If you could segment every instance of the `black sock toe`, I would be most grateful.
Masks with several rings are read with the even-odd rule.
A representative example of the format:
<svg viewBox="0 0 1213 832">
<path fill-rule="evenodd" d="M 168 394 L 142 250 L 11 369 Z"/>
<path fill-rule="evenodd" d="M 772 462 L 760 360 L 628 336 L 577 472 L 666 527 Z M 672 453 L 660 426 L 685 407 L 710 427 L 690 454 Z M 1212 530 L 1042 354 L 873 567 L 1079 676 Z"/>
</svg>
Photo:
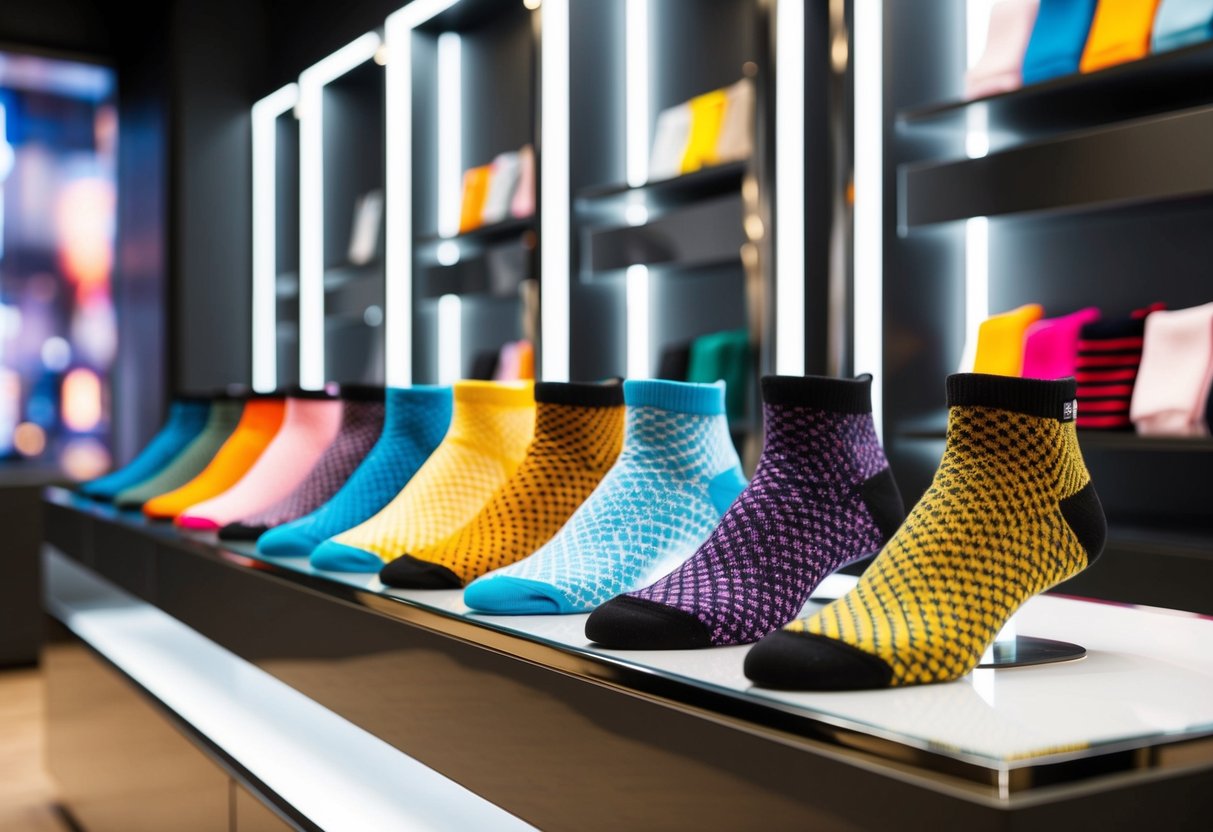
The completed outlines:
<svg viewBox="0 0 1213 832">
<path fill-rule="evenodd" d="M 380 581 L 387 586 L 399 588 L 432 589 L 457 589 L 463 586 L 462 580 L 450 569 L 442 565 L 422 560 L 407 555 L 403 555 L 384 566 L 379 575 Z"/>
<path fill-rule="evenodd" d="M 681 610 L 639 598 L 623 595 L 609 601 L 593 611 L 586 623 L 586 636 L 592 641 L 608 648 L 637 650 L 654 649 L 698 649 L 712 646 L 709 630 L 696 616 Z"/>
<path fill-rule="evenodd" d="M 231 523 L 224 526 L 219 530 L 218 535 L 219 539 L 233 541 L 255 541 L 263 534 L 268 531 L 268 527 L 262 526 L 251 526 L 238 523 Z"/>
<path fill-rule="evenodd" d="M 745 658 L 744 671 L 746 676 L 757 685 L 774 689 L 828 691 L 857 690 L 889 687 L 893 670 L 882 660 L 843 642 L 816 635 L 777 630 L 768 635 L 752 647 Z"/>
</svg>

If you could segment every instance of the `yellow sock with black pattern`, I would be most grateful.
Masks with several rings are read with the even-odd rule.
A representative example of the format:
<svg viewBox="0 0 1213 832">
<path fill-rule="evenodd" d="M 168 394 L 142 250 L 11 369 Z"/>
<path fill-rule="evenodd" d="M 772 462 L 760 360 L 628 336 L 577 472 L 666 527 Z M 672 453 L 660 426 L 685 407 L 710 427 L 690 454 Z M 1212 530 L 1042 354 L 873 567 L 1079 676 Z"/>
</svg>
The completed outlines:
<svg viewBox="0 0 1213 832">
<path fill-rule="evenodd" d="M 1075 380 L 1045 381 L 962 373 L 948 378 L 949 425 L 945 453 L 930 487 L 850 593 L 809 618 L 797 620 L 761 640 L 746 657 L 745 675 L 762 686 L 790 689 L 837 690 L 901 686 L 955 680 L 974 669 L 1007 620 L 1025 601 L 1082 571 L 1102 552 L 1107 523 L 1077 443 Z"/>
<path fill-rule="evenodd" d="M 408 588 L 457 588 L 487 573 L 527 557 L 549 541 L 594 490 L 618 457 L 623 443 L 625 406 L 621 382 L 603 384 L 542 382 L 534 385 L 537 408 L 535 435 L 523 461 L 511 477 L 468 524 L 444 541 L 405 552 L 382 569 L 379 576 L 384 585 Z"/>
</svg>

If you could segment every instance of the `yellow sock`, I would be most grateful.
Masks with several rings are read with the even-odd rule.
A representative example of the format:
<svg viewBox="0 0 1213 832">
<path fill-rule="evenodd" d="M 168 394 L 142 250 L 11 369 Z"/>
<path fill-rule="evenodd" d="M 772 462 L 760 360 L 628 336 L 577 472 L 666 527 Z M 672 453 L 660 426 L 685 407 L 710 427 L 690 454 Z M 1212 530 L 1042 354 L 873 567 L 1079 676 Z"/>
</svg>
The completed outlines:
<svg viewBox="0 0 1213 832">
<path fill-rule="evenodd" d="M 717 146 L 728 102 L 726 90 L 715 90 L 693 98 L 689 103 L 692 115 L 692 124 L 687 146 L 681 165 L 681 173 L 695 172 L 705 166 L 717 164 Z"/>
<path fill-rule="evenodd" d="M 980 324 L 974 369 L 976 373 L 1018 377 L 1022 374 L 1024 345 L 1027 328 L 1043 316 L 1043 308 L 1038 304 L 1028 304 L 991 317 Z"/>
<path fill-rule="evenodd" d="M 527 557 L 549 541 L 590 494 L 617 459 L 623 444 L 625 410 L 622 384 L 539 383 L 534 389 L 537 408 L 535 437 L 520 467 L 467 526 L 437 545 L 410 550 L 384 568 L 379 577 L 386 585 L 410 588 L 457 588 L 491 571 Z"/>
<path fill-rule="evenodd" d="M 974 669 L 1007 620 L 1025 601 L 1083 570 L 1102 551 L 1107 525 L 1081 454 L 1074 423 L 1075 380 L 1024 380 L 965 374 L 948 378 L 950 417 L 946 450 L 931 486 L 852 591 L 808 619 L 801 619 L 766 637 L 746 657 L 746 675 L 768 687 L 823 690 L 886 687 L 955 680 Z"/>
<path fill-rule="evenodd" d="M 464 380 L 454 385 L 454 409 L 450 428 L 444 440 L 397 496 L 378 515 L 320 545 L 311 554 L 312 565 L 319 569 L 357 572 L 378 571 L 386 561 L 442 541 L 467 524 L 519 466 L 532 438 L 535 420 L 533 382 L 500 383 Z"/>
</svg>

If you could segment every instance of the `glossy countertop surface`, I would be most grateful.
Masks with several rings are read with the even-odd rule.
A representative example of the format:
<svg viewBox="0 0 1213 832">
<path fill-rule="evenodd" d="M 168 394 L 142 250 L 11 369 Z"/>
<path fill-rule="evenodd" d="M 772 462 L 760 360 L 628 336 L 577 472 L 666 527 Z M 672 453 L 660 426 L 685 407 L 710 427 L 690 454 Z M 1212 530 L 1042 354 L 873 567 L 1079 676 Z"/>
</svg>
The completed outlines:
<svg viewBox="0 0 1213 832">
<path fill-rule="evenodd" d="M 182 532 L 51 489 L 50 501 L 213 551 L 216 557 L 344 598 L 374 599 L 375 610 L 415 621 L 418 614 L 432 614 L 426 625 L 441 630 L 446 622 L 464 622 L 457 637 L 476 641 L 478 631 L 499 651 L 538 643 L 589 662 L 667 681 L 662 690 L 707 691 L 750 708 L 766 708 L 996 770 L 1006 770 L 1213 735 L 1213 619 L 1187 613 L 1103 603 L 1060 596 L 1040 596 L 1028 602 L 1013 619 L 1019 635 L 1073 642 L 1087 649 L 1080 660 L 1031 667 L 977 670 L 957 682 L 880 691 L 803 693 L 768 690 L 751 685 L 742 672 L 746 646 L 687 651 L 618 651 L 595 646 L 584 635 L 585 616 L 488 616 L 469 612 L 458 590 L 400 590 L 383 587 L 375 575 L 327 573 L 312 569 L 306 559 L 260 559 L 251 545 L 219 544 L 213 535 Z M 829 599 L 843 594 L 856 579 L 842 574 L 829 577 L 813 597 Z"/>
</svg>

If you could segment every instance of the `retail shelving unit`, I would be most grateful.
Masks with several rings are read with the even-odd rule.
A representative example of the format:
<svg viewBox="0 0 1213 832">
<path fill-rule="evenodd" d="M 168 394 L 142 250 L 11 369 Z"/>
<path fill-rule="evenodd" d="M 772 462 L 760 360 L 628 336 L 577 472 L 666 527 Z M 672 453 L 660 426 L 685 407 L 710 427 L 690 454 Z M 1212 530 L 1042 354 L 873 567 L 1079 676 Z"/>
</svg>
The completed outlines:
<svg viewBox="0 0 1213 832">
<path fill-rule="evenodd" d="M 886 182 L 896 195 L 886 212 L 886 394 L 886 438 L 899 479 L 911 497 L 921 492 L 943 446 L 942 377 L 959 365 L 964 340 L 984 315 L 1030 302 L 1043 303 L 1047 317 L 1094 305 L 1115 316 L 1159 299 L 1177 309 L 1213 300 L 1207 271 L 1213 240 L 1207 232 L 1213 213 L 1213 129 L 1213 44 L 1197 45 L 1086 75 L 1069 76 L 968 103 L 955 97 L 965 70 L 965 2 L 886 4 L 886 63 L 900 68 L 885 107 L 890 152 L 886 158 Z M 1147 439 L 1132 434 L 1083 431 L 1079 438 L 1112 527 L 1104 559 L 1058 591 L 1213 613 L 1213 600 L 1190 587 L 1213 580 L 1213 530 L 1200 486 L 1210 476 L 1208 439 Z"/>
<path fill-rule="evenodd" d="M 753 688 L 742 675 L 745 647 L 692 651 L 609 651 L 586 642 L 583 615 L 498 617 L 470 614 L 457 591 L 385 590 L 373 576 L 316 572 L 302 559 L 270 560 L 71 496 L 53 490 L 47 494 L 47 607 L 68 632 L 50 651 L 50 767 L 67 791 L 69 805 L 99 811 L 116 783 L 149 800 L 180 792 L 172 807 L 196 810 L 206 793 L 166 761 L 150 782 L 142 764 L 125 767 L 157 720 L 147 713 L 129 741 L 105 742 L 118 722 L 119 693 L 164 718 L 293 829 L 400 828 L 425 821 L 456 828 L 507 828 L 523 822 L 542 828 L 941 828 L 1026 829 L 1153 824 L 1167 828 L 1198 828 L 1213 810 L 1213 663 L 1207 650 L 1213 619 L 1045 596 L 1029 602 L 1016 619 L 1024 630 L 1085 645 L 1089 653 L 1081 661 L 1014 670 L 981 670 L 952 684 L 856 693 L 794 693 Z M 114 764 L 111 790 L 99 790 L 78 762 L 86 749 L 93 760 Z M 86 705 L 109 714 L 100 724 L 72 719 Z M 836 596 L 852 579 L 835 575 L 820 590 Z"/>
<path fill-rule="evenodd" d="M 763 304 L 770 301 L 771 270 L 763 233 L 771 224 L 759 183 L 770 161 L 762 125 L 770 82 L 769 9 L 754 0 L 714 0 L 708 5 L 680 0 L 644 2 L 582 0 L 572 3 L 572 171 L 575 248 L 571 299 L 573 376 L 625 375 L 640 378 L 656 374 L 662 350 L 714 331 L 748 329 L 756 353 L 751 381 L 757 376 L 758 356 L 770 335 L 763 327 Z M 665 109 L 748 77 L 757 92 L 752 157 L 662 180 L 649 179 L 648 164 L 658 114 Z"/>
<path fill-rule="evenodd" d="M 459 233 L 464 170 L 491 163 L 498 154 L 538 145 L 539 47 L 541 14 L 516 3 L 459 0 L 436 15 L 417 24 L 410 32 L 411 161 L 412 233 L 412 329 L 413 381 L 421 383 L 447 382 L 470 375 L 478 354 L 495 353 L 507 342 L 536 337 L 535 305 L 524 298 L 534 293 L 539 267 L 539 215 L 513 217 Z"/>
</svg>

